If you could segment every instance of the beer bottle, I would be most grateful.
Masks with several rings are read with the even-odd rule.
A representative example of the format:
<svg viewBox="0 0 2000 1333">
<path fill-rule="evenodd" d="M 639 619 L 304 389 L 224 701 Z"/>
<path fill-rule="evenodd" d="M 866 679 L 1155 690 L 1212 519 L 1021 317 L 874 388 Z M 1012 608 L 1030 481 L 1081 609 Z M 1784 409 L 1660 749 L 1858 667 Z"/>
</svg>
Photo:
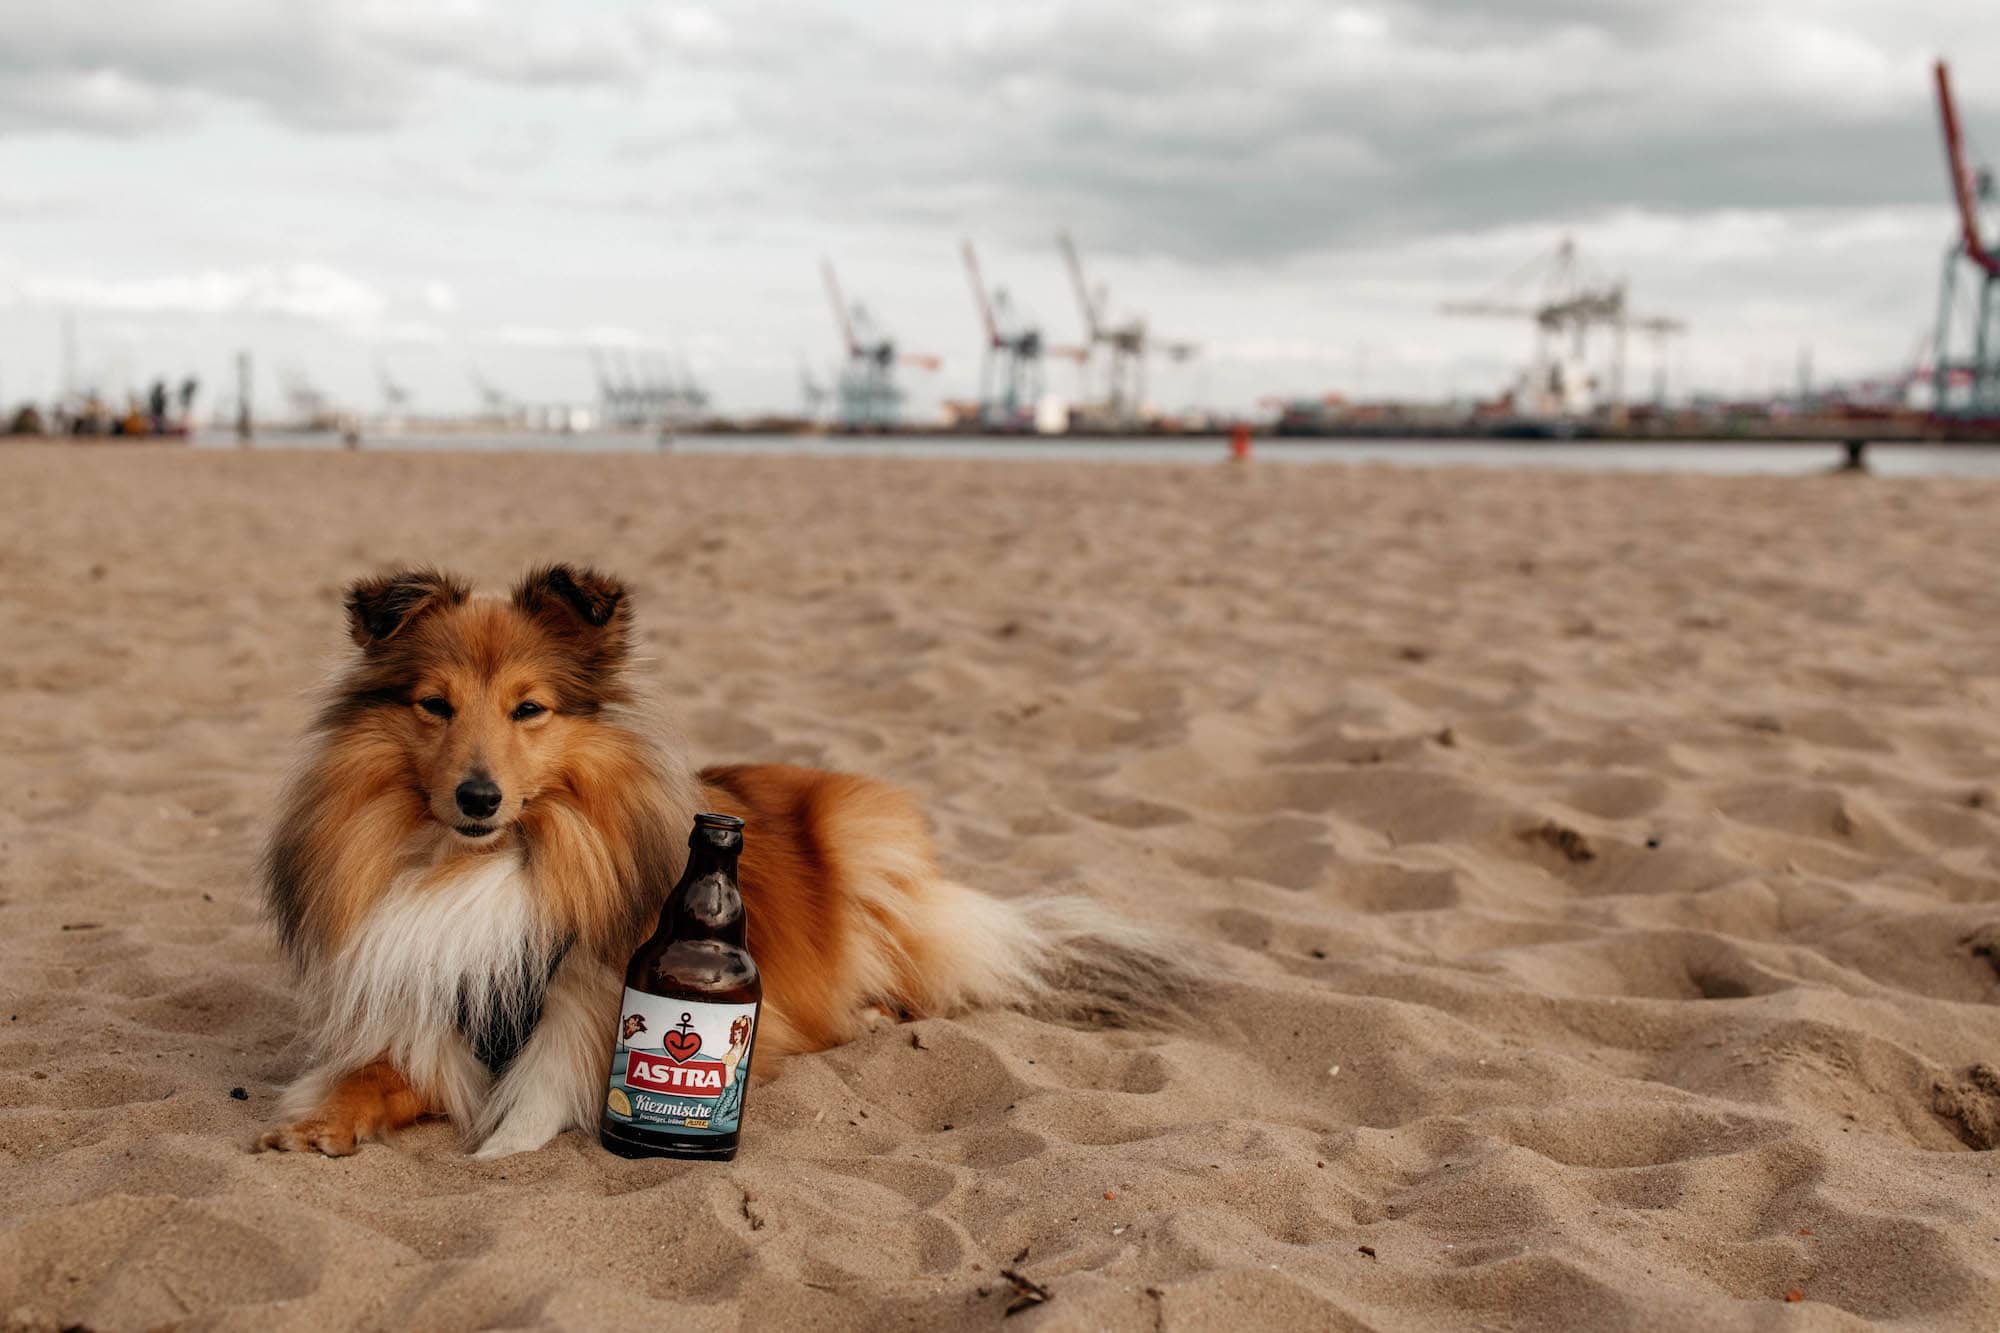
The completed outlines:
<svg viewBox="0 0 2000 1333">
<path fill-rule="evenodd" d="M 628 968 L 600 1137 L 603 1147 L 625 1157 L 663 1156 L 726 1160 L 735 1156 L 762 991 L 761 975 L 745 946 L 747 920 L 736 877 L 744 821 L 726 814 L 697 814 L 686 869 L 663 905 L 657 930 L 634 954 Z"/>
</svg>

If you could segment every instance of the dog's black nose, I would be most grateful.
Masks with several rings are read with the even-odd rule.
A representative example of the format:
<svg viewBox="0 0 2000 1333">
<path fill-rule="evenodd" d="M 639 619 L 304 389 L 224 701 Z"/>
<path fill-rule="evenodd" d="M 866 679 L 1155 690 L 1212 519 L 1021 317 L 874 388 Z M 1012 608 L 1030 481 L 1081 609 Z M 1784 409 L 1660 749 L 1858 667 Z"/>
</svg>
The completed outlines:
<svg viewBox="0 0 2000 1333">
<path fill-rule="evenodd" d="M 462 783 L 456 788 L 455 796 L 458 807 L 466 816 L 476 819 L 483 819 L 492 815 L 500 806 L 503 794 L 499 785 L 487 778 L 473 778 Z"/>
</svg>

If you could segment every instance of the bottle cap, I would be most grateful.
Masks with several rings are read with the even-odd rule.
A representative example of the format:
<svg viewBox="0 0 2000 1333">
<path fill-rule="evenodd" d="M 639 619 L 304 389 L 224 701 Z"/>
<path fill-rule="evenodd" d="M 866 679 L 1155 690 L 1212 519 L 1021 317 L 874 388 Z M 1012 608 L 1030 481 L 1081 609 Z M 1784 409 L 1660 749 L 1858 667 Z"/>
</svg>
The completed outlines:
<svg viewBox="0 0 2000 1333">
<path fill-rule="evenodd" d="M 741 848 L 744 821 L 738 817 L 717 813 L 699 813 L 695 817 L 689 840 L 690 847 L 704 845 L 721 850 Z"/>
</svg>

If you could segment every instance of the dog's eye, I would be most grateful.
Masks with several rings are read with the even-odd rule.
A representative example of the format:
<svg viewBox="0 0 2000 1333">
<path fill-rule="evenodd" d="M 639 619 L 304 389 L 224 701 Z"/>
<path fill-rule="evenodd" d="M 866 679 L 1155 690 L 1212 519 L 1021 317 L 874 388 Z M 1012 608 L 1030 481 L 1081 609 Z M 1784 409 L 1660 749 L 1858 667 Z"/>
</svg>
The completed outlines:
<svg viewBox="0 0 2000 1333">
<path fill-rule="evenodd" d="M 418 706 L 426 712 L 439 718 L 450 719 L 454 714 L 454 710 L 448 701 L 441 696 L 431 696 L 420 700 Z"/>
<path fill-rule="evenodd" d="M 526 720 L 547 711 L 543 705 L 531 700 L 522 702 L 513 711 L 511 715 L 514 720 Z"/>
</svg>

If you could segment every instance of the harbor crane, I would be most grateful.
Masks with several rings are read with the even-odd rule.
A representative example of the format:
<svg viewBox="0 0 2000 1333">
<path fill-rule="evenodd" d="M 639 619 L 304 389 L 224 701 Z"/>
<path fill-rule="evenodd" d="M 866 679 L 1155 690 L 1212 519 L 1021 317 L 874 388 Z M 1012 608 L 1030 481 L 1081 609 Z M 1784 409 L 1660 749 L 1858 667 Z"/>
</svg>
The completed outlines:
<svg viewBox="0 0 2000 1333">
<path fill-rule="evenodd" d="M 815 424 L 821 423 L 823 413 L 832 396 L 832 390 L 815 375 L 809 362 L 802 351 L 799 358 L 799 370 L 802 412 L 804 419 Z"/>
<path fill-rule="evenodd" d="M 1034 410 L 1043 392 L 1043 356 L 1059 356 L 1081 365 L 1088 357 L 1088 349 L 1080 346 L 1044 345 L 1040 328 L 1017 319 L 1005 288 L 986 289 L 972 240 L 962 242 L 962 253 L 985 338 L 979 393 L 982 424 L 990 428 L 1013 430 L 1031 426 Z"/>
<path fill-rule="evenodd" d="M 1656 352 L 1655 399 L 1664 398 L 1665 339 L 1686 330 L 1685 323 L 1677 318 L 1635 314 L 1627 305 L 1627 283 L 1623 278 L 1609 279 L 1586 272 L 1573 237 L 1564 236 L 1550 256 L 1539 257 L 1503 282 L 1502 289 L 1518 289 L 1539 274 L 1539 292 L 1532 300 L 1478 300 L 1443 304 L 1441 314 L 1531 320 L 1536 330 L 1536 351 L 1524 378 L 1529 415 L 1573 416 L 1587 414 L 1597 405 L 1586 358 L 1591 329 L 1605 327 L 1613 333 L 1607 401 L 1614 410 L 1623 409 L 1627 338 L 1632 331 L 1652 336 Z"/>
<path fill-rule="evenodd" d="M 601 411 L 607 423 L 623 429 L 670 430 L 687 425 L 704 414 L 710 400 L 684 359 L 678 373 L 662 354 L 648 355 L 630 348 L 597 346 L 590 349 L 590 358 L 598 385 Z"/>
<path fill-rule="evenodd" d="M 1154 339 L 1145 318 L 1136 316 L 1117 326 L 1109 322 L 1107 292 L 1101 287 L 1091 290 L 1075 245 L 1067 230 L 1056 236 L 1083 318 L 1089 346 L 1105 346 L 1109 352 L 1105 405 L 1112 423 L 1123 425 L 1135 422 L 1144 409 L 1148 357 L 1156 349 L 1175 362 L 1186 361 L 1198 352 L 1198 343 Z"/>
<path fill-rule="evenodd" d="M 392 377 L 384 360 L 378 357 L 376 363 L 377 375 L 386 411 L 391 416 L 403 414 L 408 409 L 412 401 L 412 395 L 409 389 Z"/>
<path fill-rule="evenodd" d="M 1958 216 L 1958 233 L 1947 248 L 1942 276 L 1933 364 L 1934 411 L 1978 417 L 2000 417 L 2000 234 L 1988 230 L 1981 213 L 1995 203 L 1995 177 L 1990 167 L 1972 168 L 1945 61 L 1938 60 L 1934 72 L 1947 167 Z M 1960 305 L 1961 280 L 1970 294 L 1970 329 Z M 1958 346 L 1959 338 L 1969 333 L 1966 346 Z"/>
<path fill-rule="evenodd" d="M 291 416 L 291 425 L 299 429 L 326 430 L 334 428 L 340 419 L 328 395 L 313 383 L 302 368 L 295 366 L 279 367 L 278 377 L 282 393 Z"/>
<path fill-rule="evenodd" d="M 847 359 L 836 386 L 840 425 L 845 429 L 858 431 L 890 429 L 897 423 L 903 395 L 894 375 L 898 365 L 936 372 L 942 361 L 934 355 L 898 353 L 894 339 L 878 331 L 864 306 L 846 302 L 830 259 L 821 258 L 822 275 Z"/>
<path fill-rule="evenodd" d="M 515 405 L 506 393 L 486 379 L 477 367 L 468 367 L 467 373 L 469 381 L 479 398 L 484 412 L 489 416 L 499 418 L 509 417 L 514 413 Z"/>
</svg>

